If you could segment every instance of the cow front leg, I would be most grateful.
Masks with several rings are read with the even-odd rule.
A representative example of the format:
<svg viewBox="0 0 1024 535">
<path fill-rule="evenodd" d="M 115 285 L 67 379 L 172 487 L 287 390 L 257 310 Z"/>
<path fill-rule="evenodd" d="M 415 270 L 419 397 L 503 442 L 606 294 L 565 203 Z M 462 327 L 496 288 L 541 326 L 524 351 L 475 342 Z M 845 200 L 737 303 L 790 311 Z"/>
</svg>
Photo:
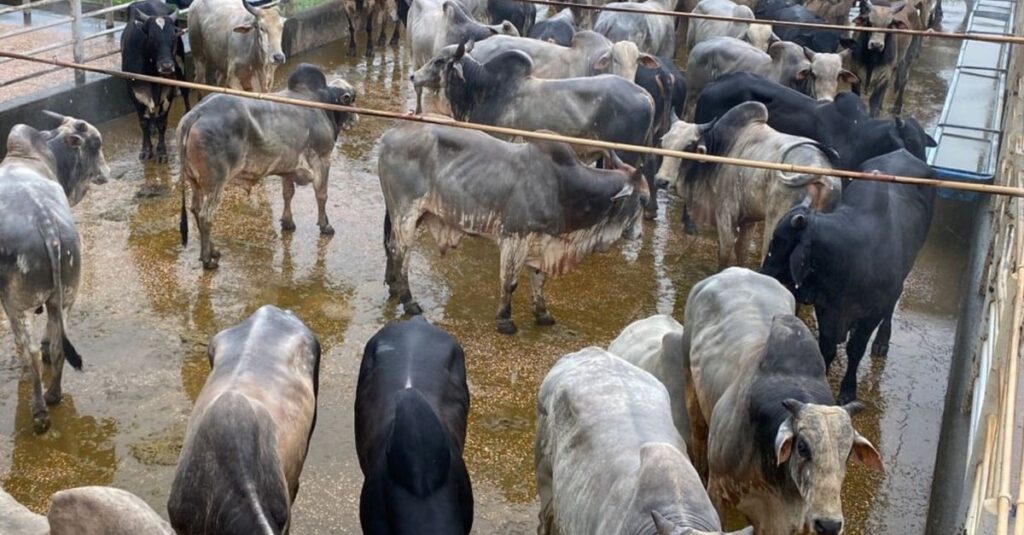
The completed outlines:
<svg viewBox="0 0 1024 535">
<path fill-rule="evenodd" d="M 520 244 L 519 240 L 512 238 L 502 242 L 500 246 L 500 278 L 502 293 L 496 317 L 497 329 L 501 334 L 512 335 L 517 332 L 517 328 L 512 320 L 512 296 L 517 287 L 519 275 L 525 263 L 525 244 Z"/>
<path fill-rule="evenodd" d="M 388 256 L 388 269 L 390 273 L 386 272 L 385 279 L 389 286 L 389 293 L 391 297 L 397 297 L 407 315 L 422 315 L 422 309 L 412 297 L 408 277 L 409 268 L 408 263 L 410 250 L 415 238 L 417 222 L 420 214 L 416 214 L 392 221 L 389 216 L 385 223 L 386 252 Z"/>
<path fill-rule="evenodd" d="M 155 154 L 157 162 L 162 164 L 167 162 L 167 151 L 165 139 L 165 135 L 167 126 L 167 113 L 164 113 L 154 120 L 158 139 L 158 141 Z M 168 108 L 171 103 L 168 102 Z"/>
<path fill-rule="evenodd" d="M 142 145 L 138 157 L 139 161 L 145 161 L 151 159 L 153 156 L 153 151 L 151 141 L 151 120 L 144 112 L 139 114 L 139 122 L 141 131 Z"/>
<path fill-rule="evenodd" d="M 291 207 L 291 203 L 295 193 L 295 185 L 293 180 L 287 177 L 282 177 L 282 186 L 283 202 L 284 206 L 282 216 L 280 220 L 282 231 L 290 232 L 296 230 Z"/>
<path fill-rule="evenodd" d="M 349 56 L 354 56 L 357 50 L 355 36 L 355 31 L 352 19 L 355 14 L 354 11 L 354 6 L 350 9 L 346 8 L 347 21 L 349 36 L 349 46 L 347 52 Z M 354 2 L 354 0 L 346 0 L 346 2 Z"/>
<path fill-rule="evenodd" d="M 691 429 L 691 458 L 695 468 L 702 479 L 705 483 L 709 481 L 708 460 L 708 441 L 709 429 L 701 408 L 693 382 L 692 373 L 688 365 L 683 371 L 685 378 L 685 402 Z"/>
<path fill-rule="evenodd" d="M 33 391 L 31 404 L 33 420 L 33 428 L 36 433 L 43 433 L 48 429 L 50 424 L 47 406 L 44 400 L 42 383 L 43 369 L 42 356 L 33 340 L 27 325 L 27 318 L 25 314 L 10 307 L 4 302 L 4 310 L 8 317 L 17 350 L 31 370 L 31 378 Z"/>
<path fill-rule="evenodd" d="M 838 341 L 838 312 L 825 307 L 815 306 L 815 316 L 818 323 L 819 339 L 819 348 L 822 354 L 827 371 L 835 359 L 837 350 Z"/>
<path fill-rule="evenodd" d="M 390 42 L 391 45 L 398 45 L 400 41 L 400 28 L 401 22 L 395 19 L 394 23 L 394 27 Z"/>
<path fill-rule="evenodd" d="M 197 55 L 193 55 L 193 66 L 195 81 L 199 84 L 207 84 L 207 73 L 205 60 L 201 58 Z M 197 90 L 198 98 L 201 99 L 203 95 L 201 91 Z"/>
<path fill-rule="evenodd" d="M 374 19 L 377 14 L 375 9 L 371 7 L 369 11 L 365 15 L 366 21 L 365 25 L 366 41 L 366 45 L 365 56 L 369 58 L 373 56 L 374 50 L 374 41 L 373 37 Z"/>
<path fill-rule="evenodd" d="M 650 220 L 656 220 L 658 213 L 658 190 L 656 178 L 656 172 L 658 168 L 657 161 L 657 157 L 653 155 L 644 155 L 642 158 L 642 173 L 648 185 L 649 194 L 649 198 L 644 208 L 644 218 Z"/>
<path fill-rule="evenodd" d="M 386 31 L 387 27 L 386 18 L 387 13 L 383 6 L 380 6 L 377 11 L 377 24 L 379 31 L 379 35 L 377 41 L 377 47 L 384 47 L 386 44 L 387 33 Z"/>
<path fill-rule="evenodd" d="M 892 319 L 895 306 L 895 302 L 888 310 L 877 331 L 874 342 L 872 345 L 871 353 L 871 357 L 886 358 L 888 353 L 892 326 Z"/>
<path fill-rule="evenodd" d="M 877 86 L 871 95 L 869 103 L 870 109 L 870 116 L 875 117 L 879 115 L 886 94 L 888 89 L 889 81 L 887 80 Z"/>
<path fill-rule="evenodd" d="M 837 402 L 841 405 L 857 400 L 857 373 L 860 362 L 863 358 L 870 335 L 879 324 L 879 318 L 871 318 L 864 320 L 858 321 L 853 329 L 846 347 L 847 359 L 847 369 L 840 386 L 840 391 Z"/>
<path fill-rule="evenodd" d="M 719 270 L 723 270 L 732 265 L 733 253 L 737 243 L 737 226 L 732 217 L 728 214 L 719 213 L 716 220 L 718 233 L 718 250 Z"/>
<path fill-rule="evenodd" d="M 742 223 L 737 227 L 738 229 L 734 245 L 735 265 L 745 268 L 750 244 L 751 233 L 753 225 L 748 223 Z M 768 232 L 766 227 L 766 232 Z"/>
<path fill-rule="evenodd" d="M 547 309 L 543 291 L 546 278 L 545 274 L 539 270 L 531 267 L 529 271 L 532 295 L 534 317 L 537 325 L 546 326 L 550 326 L 556 323 L 554 319 Z"/>
<path fill-rule="evenodd" d="M 329 223 L 326 211 L 326 206 L 328 195 L 328 186 L 329 164 L 325 164 L 319 176 L 319 180 L 314 183 L 315 195 L 318 207 L 318 224 L 321 234 L 325 236 L 329 236 L 334 235 L 335 231 Z"/>
</svg>

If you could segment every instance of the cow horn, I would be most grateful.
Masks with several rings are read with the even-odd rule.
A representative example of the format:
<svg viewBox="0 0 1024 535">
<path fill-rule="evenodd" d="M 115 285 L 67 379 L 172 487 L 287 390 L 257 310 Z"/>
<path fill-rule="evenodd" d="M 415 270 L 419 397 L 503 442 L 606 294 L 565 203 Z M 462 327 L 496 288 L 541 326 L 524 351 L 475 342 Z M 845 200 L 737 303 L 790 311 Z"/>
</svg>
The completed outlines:
<svg viewBox="0 0 1024 535">
<path fill-rule="evenodd" d="M 246 11 L 255 16 L 258 18 L 259 15 L 255 8 L 246 0 L 242 0 L 243 7 L 244 7 Z"/>
<path fill-rule="evenodd" d="M 840 407 L 849 414 L 851 418 L 855 416 L 861 412 L 865 409 L 864 405 L 858 401 L 853 401 L 842 406 Z"/>
<path fill-rule="evenodd" d="M 43 115 L 51 118 L 56 120 L 62 124 L 67 118 L 67 116 L 48 110 L 42 110 Z"/>
<path fill-rule="evenodd" d="M 676 525 L 668 520 L 654 509 L 651 513 L 655 528 L 658 535 L 670 535 L 676 531 Z"/>
<path fill-rule="evenodd" d="M 147 14 L 138 9 L 133 9 L 133 12 L 137 21 L 143 24 L 145 24 L 151 17 Z"/>
<path fill-rule="evenodd" d="M 860 14 L 865 15 L 869 14 L 872 10 L 873 6 L 869 0 L 860 0 Z"/>
<path fill-rule="evenodd" d="M 797 418 L 804 408 L 806 404 L 796 399 L 789 398 L 782 401 L 782 404 L 787 411 L 789 411 L 794 418 Z"/>
<path fill-rule="evenodd" d="M 632 184 L 627 184 L 621 188 L 619 192 L 614 195 L 610 200 L 613 201 L 630 197 L 634 193 L 634 188 Z"/>
<path fill-rule="evenodd" d="M 166 15 L 165 16 L 173 20 L 176 20 L 179 8 L 177 7 L 179 6 L 173 6 L 172 11 Z"/>
<path fill-rule="evenodd" d="M 265 5 L 261 6 L 261 9 L 266 10 L 277 7 L 280 3 L 280 1 L 279 0 L 275 0 L 275 1 L 269 3 Z"/>
<path fill-rule="evenodd" d="M 813 62 L 814 58 L 816 54 L 813 50 L 806 46 L 803 46 L 803 51 L 807 60 Z"/>
</svg>

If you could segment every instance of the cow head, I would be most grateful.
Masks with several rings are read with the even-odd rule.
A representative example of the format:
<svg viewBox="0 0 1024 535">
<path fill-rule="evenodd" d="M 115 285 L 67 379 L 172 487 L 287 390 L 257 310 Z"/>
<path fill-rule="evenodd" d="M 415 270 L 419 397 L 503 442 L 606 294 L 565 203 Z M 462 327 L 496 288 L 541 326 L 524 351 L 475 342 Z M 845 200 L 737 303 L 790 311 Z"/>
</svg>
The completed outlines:
<svg viewBox="0 0 1024 535">
<path fill-rule="evenodd" d="M 922 160 L 926 160 L 926 151 L 928 147 L 937 147 L 937 141 L 925 131 L 917 120 L 912 117 L 902 118 L 897 116 L 893 120 L 898 136 L 902 142 L 902 146 L 916 157 Z"/>
<path fill-rule="evenodd" d="M 702 154 L 707 154 L 707 148 L 703 138 L 704 134 L 713 127 L 714 121 L 703 124 L 695 124 L 682 121 L 676 121 L 661 139 L 661 147 L 665 149 Z M 675 186 L 678 190 L 681 184 L 679 177 L 686 174 L 693 161 L 673 157 L 665 156 L 656 175 L 656 183 L 663 184 L 668 188 Z"/>
<path fill-rule="evenodd" d="M 136 8 L 132 7 L 130 16 L 135 27 L 145 35 L 144 44 L 144 54 L 147 62 L 162 76 L 172 76 L 175 71 L 175 56 L 183 31 L 176 26 L 177 7 L 173 8 L 169 14 L 158 16 L 149 15 Z"/>
<path fill-rule="evenodd" d="M 11 132 L 8 139 L 8 158 L 23 160 L 33 165 L 51 179 L 59 183 L 67 196 L 70 205 L 74 206 L 85 196 L 92 181 L 101 184 L 109 180 L 109 170 L 101 150 L 102 138 L 98 130 L 87 122 L 45 110 L 43 114 L 59 122 L 54 130 L 40 131 L 26 125 L 17 125 Z"/>
<path fill-rule="evenodd" d="M 236 33 L 252 35 L 255 40 L 256 49 L 262 64 L 268 64 L 279 65 L 285 62 L 286 57 L 282 50 L 282 42 L 283 28 L 286 20 L 280 13 L 276 6 L 276 2 L 260 8 L 253 7 L 245 0 L 241 0 L 245 10 L 253 16 L 252 20 L 234 27 L 232 31 Z"/>
<path fill-rule="evenodd" d="M 625 186 L 611 198 L 612 202 L 618 204 L 618 214 L 625 219 L 622 236 L 629 240 L 636 240 L 642 237 L 642 225 L 640 219 L 642 210 L 650 202 L 652 194 L 648 184 L 641 171 L 623 162 L 613 150 L 605 150 L 603 158 L 606 167 L 625 173 L 630 178 Z"/>
<path fill-rule="evenodd" d="M 767 254 L 762 264 L 761 272 L 774 278 L 796 294 L 800 302 L 809 302 L 812 296 L 803 287 L 813 270 L 813 264 L 811 256 L 811 234 L 808 229 L 816 215 L 810 207 L 810 203 L 806 201 L 793 208 L 782 218 L 775 225 Z"/>
<path fill-rule="evenodd" d="M 789 415 L 780 426 L 775 441 L 776 462 L 785 468 L 788 476 L 797 488 L 804 502 L 803 532 L 818 535 L 840 535 L 843 527 L 841 488 L 845 478 L 847 461 L 852 460 L 872 469 L 883 471 L 883 465 L 879 454 L 869 440 L 862 436 L 853 428 L 851 417 L 864 408 L 858 401 L 842 406 L 832 406 L 807 403 L 788 398 L 782 404 Z M 808 334 L 805 343 L 817 348 L 812 337 Z M 776 337 L 777 319 L 773 324 L 771 337 Z M 791 321 L 800 322 L 794 316 Z"/>
<path fill-rule="evenodd" d="M 907 21 L 896 15 L 906 7 L 905 2 L 894 6 L 880 4 L 876 6 L 868 0 L 861 0 L 859 15 L 852 21 L 856 26 L 882 29 L 887 28 L 910 29 Z M 883 52 L 886 46 L 888 33 L 872 32 L 869 36 L 867 44 L 868 51 L 875 52 Z"/>
<path fill-rule="evenodd" d="M 461 45 L 449 45 L 442 48 L 437 54 L 418 69 L 411 76 L 411 81 L 418 94 L 423 89 L 441 90 L 443 86 L 443 75 L 448 67 L 459 60 L 466 54 L 472 51 L 474 44 L 473 40 Z M 461 54 L 457 59 L 456 54 Z"/>
<path fill-rule="evenodd" d="M 660 68 L 660 63 L 655 57 L 648 54 L 642 54 L 636 44 L 631 41 L 620 41 L 615 43 L 606 51 L 598 57 L 591 67 L 592 74 L 613 74 L 633 82 L 639 65 L 643 65 L 648 68 Z"/>
<path fill-rule="evenodd" d="M 773 32 L 772 26 L 767 24 L 749 24 L 745 35 L 744 40 L 763 51 L 767 51 L 770 45 L 780 40 Z"/>
<path fill-rule="evenodd" d="M 324 103 L 345 106 L 349 106 L 354 103 L 356 96 L 356 90 L 344 80 L 339 78 L 328 83 L 326 77 L 320 69 L 314 65 L 303 63 L 298 66 L 288 79 L 288 89 L 293 92 L 301 94 L 312 100 Z M 334 124 L 336 136 L 341 130 L 348 130 L 356 124 L 359 116 L 355 113 L 343 111 L 326 111 Z"/>
<path fill-rule="evenodd" d="M 813 98 L 830 101 L 834 99 L 838 91 L 838 85 L 840 81 L 854 86 L 860 82 L 857 75 L 843 68 L 843 60 L 849 56 L 851 50 L 847 49 L 840 53 L 817 53 L 807 47 L 803 47 L 804 56 L 807 62 L 795 75 L 795 80 L 806 84 L 809 89 L 808 94 Z"/>
<path fill-rule="evenodd" d="M 444 69 L 442 76 L 445 96 L 453 117 L 457 120 L 467 120 L 481 102 L 500 102 L 499 93 L 513 90 L 523 79 L 531 75 L 533 67 L 532 59 L 526 53 L 516 50 L 509 50 L 501 53 L 490 59 L 483 65 L 465 54 L 466 49 L 464 45 L 460 45 Z"/>
</svg>

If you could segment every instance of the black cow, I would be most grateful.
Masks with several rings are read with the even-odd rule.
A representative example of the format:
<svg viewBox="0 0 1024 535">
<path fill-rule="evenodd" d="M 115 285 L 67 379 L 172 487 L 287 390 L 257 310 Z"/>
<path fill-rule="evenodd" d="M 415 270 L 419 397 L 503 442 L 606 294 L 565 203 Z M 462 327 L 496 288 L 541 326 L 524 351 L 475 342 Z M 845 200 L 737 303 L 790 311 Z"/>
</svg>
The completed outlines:
<svg viewBox="0 0 1024 535">
<path fill-rule="evenodd" d="M 520 35 L 527 35 L 533 24 L 536 17 L 536 7 L 534 4 L 523 2 L 519 0 L 487 0 L 487 11 L 490 18 L 491 24 L 499 24 L 505 21 L 512 23 L 516 28 Z"/>
<path fill-rule="evenodd" d="M 851 39 L 843 38 L 838 30 L 826 30 L 784 25 L 773 25 L 773 31 L 782 41 L 791 41 L 820 53 L 834 53 L 843 48 L 851 48 L 856 42 Z M 825 18 L 809 10 L 796 0 L 759 0 L 754 12 L 757 19 L 779 21 L 828 24 Z"/>
<path fill-rule="evenodd" d="M 439 534 L 467 534 L 471 530 L 473 518 L 473 499 L 470 479 L 462 457 L 470 402 L 463 349 L 451 335 L 417 316 L 407 321 L 392 323 L 382 329 L 366 344 L 358 378 L 355 406 L 355 434 L 359 463 L 365 478 L 360 497 L 360 521 L 363 532 L 368 535 Z"/>
<path fill-rule="evenodd" d="M 655 111 L 652 132 L 652 140 L 656 142 L 668 131 L 674 121 L 682 118 L 687 92 L 686 81 L 684 76 L 669 58 L 658 58 L 659 66 L 649 67 L 642 63 L 638 64 L 634 82 L 649 92 L 655 102 Z M 644 169 L 659 169 L 662 161 L 661 156 L 647 155 L 644 159 Z M 656 217 L 657 209 L 657 201 L 651 201 L 647 208 L 647 216 L 651 218 Z M 656 196 L 656 189 L 667 184 L 648 181 L 652 199 Z"/>
<path fill-rule="evenodd" d="M 184 48 L 182 40 L 182 30 L 176 26 L 177 7 L 170 7 L 159 0 L 138 0 L 129 7 L 129 19 L 124 28 L 121 41 L 122 59 L 121 70 L 128 73 L 165 77 L 184 81 Z M 185 104 L 186 111 L 190 110 L 188 89 L 153 83 L 129 80 L 127 84 L 129 96 L 137 112 L 142 133 L 142 146 L 138 158 L 143 161 L 153 158 L 154 154 L 150 138 L 151 134 L 155 129 L 158 139 L 155 155 L 159 163 L 167 162 L 165 135 L 168 114 L 176 92 L 180 91 Z"/>
<path fill-rule="evenodd" d="M 819 345 L 827 367 L 835 358 L 837 344 L 849 337 L 846 347 L 848 366 L 840 388 L 839 403 L 846 403 L 856 399 L 857 370 L 872 332 L 879 329 L 871 353 L 882 358 L 887 354 L 894 308 L 902 292 L 904 282 L 927 235 L 932 215 L 936 188 L 879 182 L 859 181 L 845 188 L 838 208 L 832 213 L 815 213 L 806 205 L 795 206 L 776 225 L 762 272 L 777 279 L 789 288 L 801 303 L 814 305 L 819 331 Z M 907 176 L 931 178 L 935 175 L 932 168 L 905 150 L 898 150 L 865 162 L 860 170 Z"/>
<path fill-rule="evenodd" d="M 573 14 L 570 8 L 566 8 L 551 17 L 535 23 L 526 34 L 527 37 L 539 40 L 551 42 L 566 47 L 571 46 L 572 41 L 576 31 Z"/>
<path fill-rule="evenodd" d="M 904 148 L 920 159 L 925 159 L 925 148 L 937 146 L 935 140 L 927 134 L 915 119 L 898 117 L 882 119 L 869 117 L 863 104 L 857 96 L 847 92 L 839 93 L 833 101 L 817 101 L 794 90 L 749 73 L 734 73 L 720 78 L 706 87 L 699 97 L 695 113 L 695 123 L 702 124 L 710 122 L 739 104 L 752 100 L 764 103 L 769 112 L 768 124 L 780 132 L 811 138 L 836 150 L 840 157 L 836 166 L 841 169 L 854 170 L 868 159 Z"/>
</svg>

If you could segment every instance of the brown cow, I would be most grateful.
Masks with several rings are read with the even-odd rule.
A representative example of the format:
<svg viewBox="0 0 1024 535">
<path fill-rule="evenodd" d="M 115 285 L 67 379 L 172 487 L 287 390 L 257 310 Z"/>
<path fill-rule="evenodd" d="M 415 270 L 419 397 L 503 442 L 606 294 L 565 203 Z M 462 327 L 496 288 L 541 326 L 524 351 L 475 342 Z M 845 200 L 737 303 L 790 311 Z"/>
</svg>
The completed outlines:
<svg viewBox="0 0 1024 535">
<path fill-rule="evenodd" d="M 859 32 L 856 45 L 852 50 L 851 64 L 861 83 L 861 92 L 869 96 L 870 114 L 877 117 L 883 103 L 885 96 L 891 85 L 897 95 L 891 112 L 897 116 L 902 110 L 904 92 L 909 73 L 909 67 L 920 52 L 920 37 L 876 32 Z M 862 0 L 859 15 L 853 20 L 856 26 L 867 28 L 892 28 L 918 30 L 924 29 L 918 9 L 908 2 L 889 3 L 883 0 L 878 0 L 874 3 L 868 0 Z"/>
</svg>

